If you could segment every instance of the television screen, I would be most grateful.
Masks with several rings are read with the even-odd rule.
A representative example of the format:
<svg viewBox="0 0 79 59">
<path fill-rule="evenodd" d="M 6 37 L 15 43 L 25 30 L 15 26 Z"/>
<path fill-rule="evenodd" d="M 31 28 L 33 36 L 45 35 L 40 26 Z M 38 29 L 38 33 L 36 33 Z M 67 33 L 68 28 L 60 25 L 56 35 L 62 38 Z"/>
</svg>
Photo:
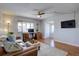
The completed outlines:
<svg viewBox="0 0 79 59">
<path fill-rule="evenodd" d="M 34 29 L 28 29 L 28 32 L 34 32 Z"/>
<path fill-rule="evenodd" d="M 75 28 L 76 27 L 75 24 L 75 20 L 70 20 L 66 21 L 62 21 L 61 24 L 61 28 Z"/>
</svg>

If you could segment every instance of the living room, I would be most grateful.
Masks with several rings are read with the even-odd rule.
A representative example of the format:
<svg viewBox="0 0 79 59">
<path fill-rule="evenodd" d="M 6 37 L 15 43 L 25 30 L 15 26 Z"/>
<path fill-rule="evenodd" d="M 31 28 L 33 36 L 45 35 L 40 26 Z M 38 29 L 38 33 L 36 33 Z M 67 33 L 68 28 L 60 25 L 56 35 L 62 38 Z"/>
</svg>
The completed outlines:
<svg viewBox="0 0 79 59">
<path fill-rule="evenodd" d="M 22 52 L 19 52 L 15 53 L 8 51 L 9 53 L 6 54 L 2 53 L 4 55 L 17 55 L 15 56 L 20 55 L 24 55 L 28 56 L 26 55 L 45 56 L 61 56 L 66 55 L 64 56 L 71 55 L 79 55 L 78 48 L 79 50 L 79 38 L 78 40 L 79 36 L 78 37 L 79 29 L 78 31 L 79 27 L 79 20 L 78 22 L 79 16 L 78 17 L 79 13 L 79 6 L 78 8 L 79 4 L 77 3 L 62 3 L 64 4 L 60 3 L 33 3 L 35 4 L 31 3 L 13 3 L 9 4 L 8 3 L 4 3 L 0 4 L 0 36 L 3 36 L 1 37 L 0 38 L 2 38 L 3 37 L 4 39 L 3 35 L 11 34 L 10 35 L 12 34 L 8 32 L 10 32 L 14 33 L 14 34 L 17 38 L 22 39 L 19 41 L 25 41 L 30 40 L 25 38 L 24 40 L 23 34 L 25 35 L 29 36 L 28 35 L 23 33 L 26 33 L 30 31 L 33 32 L 34 36 L 36 35 L 36 36 L 37 37 L 33 37 L 32 32 L 31 35 L 29 34 L 30 35 L 30 39 L 37 39 L 38 40 L 33 40 L 38 42 L 35 44 L 39 51 L 35 50 L 35 48 L 36 47 L 31 47 L 34 48 L 34 50 L 30 49 L 32 50 L 32 53 L 30 54 L 24 52 L 26 51 Z M 61 24 L 61 23 L 66 21 L 70 21 L 74 20 L 75 25 L 73 27 L 73 23 L 72 26 L 71 24 L 69 29 L 69 27 L 67 28 L 63 28 Z M 35 34 L 39 32 L 41 34 L 39 35 L 38 33 L 38 35 Z M 51 46 L 51 48 L 46 48 L 49 46 Z M 0 43 L 1 47 L 2 45 L 2 43 Z M 41 35 L 41 39 L 39 38 Z M 39 50 L 39 46 L 40 44 L 40 48 Z M 28 45 L 27 43 L 29 42 L 25 43 Z M 7 50 L 6 47 L 5 50 Z M 31 29 L 33 30 L 28 30 Z M 51 54 L 49 53 L 52 52 Z M 18 41 L 20 40 L 16 40 Z M 29 48 L 28 50 L 30 50 Z M 1 51 L 3 51 L 2 49 Z M 37 53 L 38 51 L 38 55 Z M 20 54 L 17 54 L 18 53 Z M 36 54 L 33 54 L 34 53 Z"/>
</svg>

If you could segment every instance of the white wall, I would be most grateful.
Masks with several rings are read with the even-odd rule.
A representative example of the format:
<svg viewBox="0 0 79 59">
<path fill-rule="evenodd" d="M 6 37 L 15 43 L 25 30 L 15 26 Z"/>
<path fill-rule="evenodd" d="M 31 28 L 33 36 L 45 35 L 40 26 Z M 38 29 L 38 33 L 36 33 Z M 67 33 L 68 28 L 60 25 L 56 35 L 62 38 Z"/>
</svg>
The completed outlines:
<svg viewBox="0 0 79 59">
<path fill-rule="evenodd" d="M 50 34 L 50 29 L 49 25 L 48 20 L 44 19 L 43 21 L 42 19 L 40 26 L 41 24 L 41 32 L 43 33 L 44 37 L 44 38 L 48 38 Z"/>
<path fill-rule="evenodd" d="M 55 40 L 65 43 L 77 46 L 79 46 L 79 35 L 78 37 L 79 31 L 79 30 L 78 26 L 79 28 L 78 24 L 79 23 L 78 19 L 79 21 L 78 14 L 76 14 L 76 19 L 75 17 L 76 23 L 76 28 L 61 28 L 61 21 L 69 20 L 74 19 L 73 16 L 75 15 L 71 14 L 65 14 L 63 15 L 57 15 L 57 19 L 54 20 L 55 24 L 53 25 L 55 25 L 55 29 L 54 36 Z"/>
<path fill-rule="evenodd" d="M 1 36 L 4 32 L 3 31 L 3 22 L 1 12 L 0 15 L 0 34 Z"/>
<path fill-rule="evenodd" d="M 48 38 L 50 33 L 49 30 L 50 32 L 49 28 L 49 25 L 46 21 L 45 26 L 45 31 L 44 35 L 45 33 L 45 38 Z"/>
<path fill-rule="evenodd" d="M 45 30 L 44 32 L 45 28 L 45 23 L 42 19 L 40 22 L 40 30 L 44 36 Z"/>
<path fill-rule="evenodd" d="M 52 17 L 50 17 L 45 20 L 44 21 L 44 22 L 49 21 L 54 21 L 54 27 L 55 25 L 54 31 L 54 35 L 52 35 L 54 38 L 54 40 L 65 43 L 72 45 L 79 46 L 79 12 L 77 12 L 76 15 L 75 19 L 76 21 L 76 28 L 61 28 L 61 21 L 71 20 L 74 19 L 74 14 L 73 13 L 71 14 L 53 14 Z M 46 30 L 47 32 L 47 29 L 45 29 L 49 27 L 46 25 L 44 25 L 48 27 L 45 28 L 44 27 L 44 31 Z M 45 36 L 49 34 L 44 32 L 45 34 Z"/>
<path fill-rule="evenodd" d="M 12 22 L 13 17 L 11 16 L 0 13 L 0 23 L 1 21 L 0 26 L 1 24 L 0 28 L 3 33 L 2 34 L 4 34 L 8 32 L 8 25 L 7 21 L 11 20 L 10 21 Z M 10 23 L 9 26 L 9 30 L 12 31 L 13 31 L 12 25 L 14 24 Z M 1 31 L 0 33 L 1 34 Z"/>
</svg>

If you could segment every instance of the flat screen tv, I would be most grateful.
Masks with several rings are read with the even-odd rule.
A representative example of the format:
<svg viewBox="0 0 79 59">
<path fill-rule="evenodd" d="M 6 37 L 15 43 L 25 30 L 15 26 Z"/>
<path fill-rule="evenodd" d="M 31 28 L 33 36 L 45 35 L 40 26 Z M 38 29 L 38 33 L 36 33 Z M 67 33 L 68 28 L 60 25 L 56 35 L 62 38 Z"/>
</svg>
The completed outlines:
<svg viewBox="0 0 79 59">
<path fill-rule="evenodd" d="M 28 29 L 28 32 L 34 32 L 34 29 Z"/>
<path fill-rule="evenodd" d="M 75 22 L 75 20 L 70 20 L 66 21 L 62 21 L 61 24 L 61 28 L 75 28 L 76 27 Z"/>
</svg>

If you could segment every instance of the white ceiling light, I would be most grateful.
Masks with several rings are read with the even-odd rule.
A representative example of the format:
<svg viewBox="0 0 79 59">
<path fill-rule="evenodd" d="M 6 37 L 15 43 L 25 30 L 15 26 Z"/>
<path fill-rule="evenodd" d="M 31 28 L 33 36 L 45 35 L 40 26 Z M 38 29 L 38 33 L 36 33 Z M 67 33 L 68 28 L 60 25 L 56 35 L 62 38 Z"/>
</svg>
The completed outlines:
<svg viewBox="0 0 79 59">
<path fill-rule="evenodd" d="M 40 16 L 42 15 L 37 15 L 38 18 L 42 17 Z"/>
</svg>

